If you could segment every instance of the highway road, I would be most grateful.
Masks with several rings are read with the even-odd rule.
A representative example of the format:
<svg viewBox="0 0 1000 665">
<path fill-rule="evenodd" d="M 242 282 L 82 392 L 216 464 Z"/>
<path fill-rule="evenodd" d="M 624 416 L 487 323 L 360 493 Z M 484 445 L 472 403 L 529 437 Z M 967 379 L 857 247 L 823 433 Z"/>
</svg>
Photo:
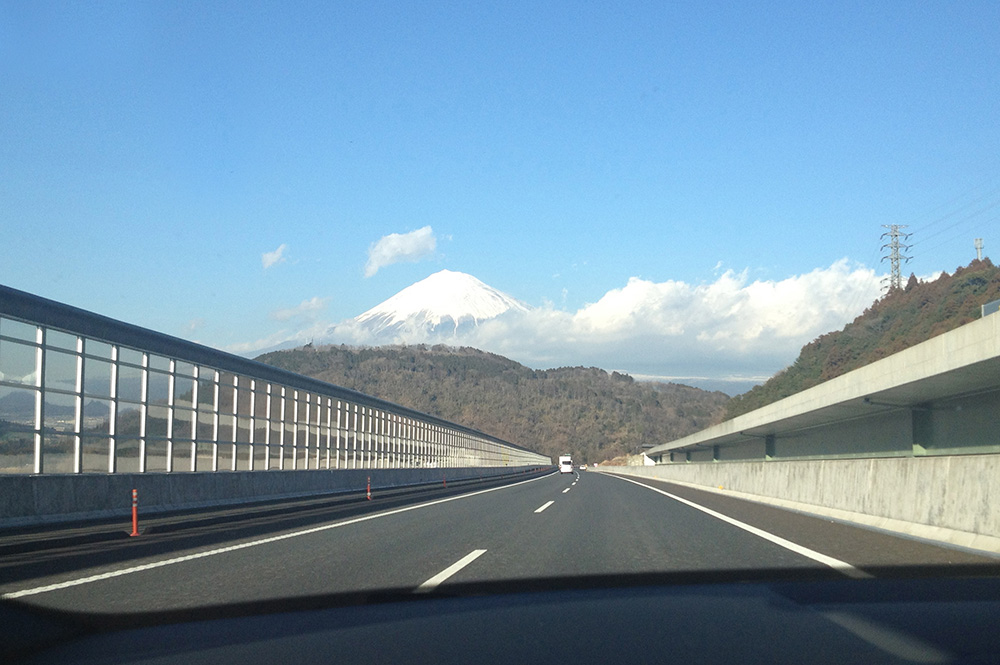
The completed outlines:
<svg viewBox="0 0 1000 665">
<path fill-rule="evenodd" d="M 662 572 L 793 570 L 821 569 L 827 574 L 861 577 L 886 575 L 890 566 L 985 564 L 996 567 L 996 559 L 663 482 L 633 479 L 588 471 L 396 496 L 390 493 L 367 500 L 326 499 L 242 512 L 172 518 L 137 538 L 88 539 L 86 530 L 79 531 L 79 542 L 65 538 L 36 551 L 0 537 L 0 594 L 45 607 L 119 613 L 174 609 L 389 588 L 418 592 L 445 591 L 451 583 Z"/>
</svg>

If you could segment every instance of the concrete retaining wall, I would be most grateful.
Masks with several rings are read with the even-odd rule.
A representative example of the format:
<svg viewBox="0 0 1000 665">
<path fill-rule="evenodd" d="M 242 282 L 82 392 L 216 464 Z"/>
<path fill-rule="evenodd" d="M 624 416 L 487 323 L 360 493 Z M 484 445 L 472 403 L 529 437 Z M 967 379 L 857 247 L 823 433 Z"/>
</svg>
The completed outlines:
<svg viewBox="0 0 1000 665">
<path fill-rule="evenodd" d="M 489 468 L 443 468 L 320 470 L 194 473 L 53 474 L 0 476 L 0 528 L 116 516 L 128 517 L 131 513 L 131 491 L 138 488 L 140 508 L 144 514 L 290 497 L 364 491 L 370 476 L 372 490 L 521 473 L 537 467 L 493 467 Z"/>
<path fill-rule="evenodd" d="M 792 460 L 675 464 L 641 467 L 599 467 L 599 470 L 674 481 L 755 500 L 907 534 L 992 552 L 1000 552 L 1000 455 L 954 455 L 950 456 L 816 460 Z"/>
</svg>

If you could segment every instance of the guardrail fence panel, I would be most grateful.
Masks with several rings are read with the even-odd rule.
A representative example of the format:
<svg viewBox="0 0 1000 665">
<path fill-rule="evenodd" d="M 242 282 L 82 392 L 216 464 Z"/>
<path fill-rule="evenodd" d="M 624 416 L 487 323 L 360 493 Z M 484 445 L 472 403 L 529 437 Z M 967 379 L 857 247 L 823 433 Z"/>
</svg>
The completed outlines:
<svg viewBox="0 0 1000 665">
<path fill-rule="evenodd" d="M 549 458 L 474 430 L 349 390 L 0 286 L 0 474 L 47 474 L 254 471 L 281 470 L 544 465 Z"/>
</svg>

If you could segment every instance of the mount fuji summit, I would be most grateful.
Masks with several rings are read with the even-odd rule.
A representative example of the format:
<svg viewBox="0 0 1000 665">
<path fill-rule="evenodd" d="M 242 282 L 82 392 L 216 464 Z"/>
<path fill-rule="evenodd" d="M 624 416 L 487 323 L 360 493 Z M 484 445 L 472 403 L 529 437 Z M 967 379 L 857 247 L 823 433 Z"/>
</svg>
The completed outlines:
<svg viewBox="0 0 1000 665">
<path fill-rule="evenodd" d="M 429 342 L 448 341 L 476 328 L 484 321 L 511 314 L 522 314 L 529 311 L 529 306 L 467 274 L 448 270 L 441 270 L 399 292 L 385 301 L 351 320 L 352 327 L 363 332 L 375 341 L 387 343 L 400 342 Z"/>
</svg>

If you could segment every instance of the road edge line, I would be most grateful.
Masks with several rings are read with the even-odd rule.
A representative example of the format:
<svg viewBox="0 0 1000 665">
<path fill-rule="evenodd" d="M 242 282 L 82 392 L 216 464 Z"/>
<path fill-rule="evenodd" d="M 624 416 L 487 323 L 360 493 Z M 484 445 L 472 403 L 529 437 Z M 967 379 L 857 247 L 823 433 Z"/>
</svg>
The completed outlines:
<svg viewBox="0 0 1000 665">
<path fill-rule="evenodd" d="M 718 512 L 689 500 L 660 489 L 629 478 L 607 473 L 606 475 L 635 484 L 663 495 L 773 543 L 791 551 L 811 559 L 836 570 L 846 576 L 856 579 L 867 579 L 875 576 L 848 563 L 821 553 L 791 541 Z"/>
</svg>

